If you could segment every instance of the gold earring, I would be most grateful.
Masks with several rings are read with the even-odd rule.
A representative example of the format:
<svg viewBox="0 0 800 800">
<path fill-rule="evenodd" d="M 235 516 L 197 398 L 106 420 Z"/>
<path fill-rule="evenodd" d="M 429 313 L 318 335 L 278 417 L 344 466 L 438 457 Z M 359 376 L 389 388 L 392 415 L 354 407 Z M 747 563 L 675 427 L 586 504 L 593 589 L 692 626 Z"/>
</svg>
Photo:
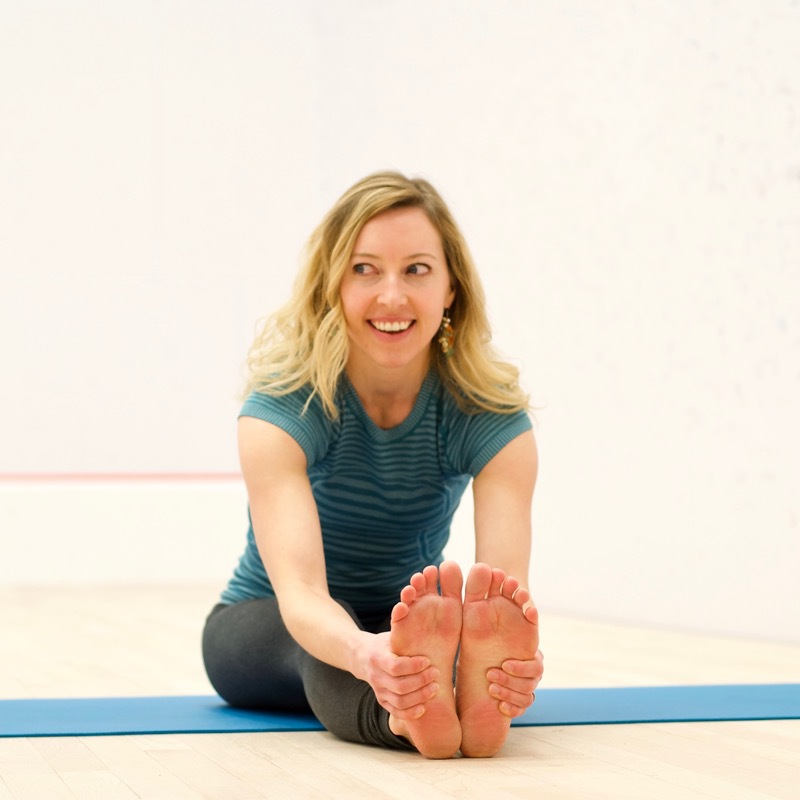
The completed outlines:
<svg viewBox="0 0 800 800">
<path fill-rule="evenodd" d="M 445 357 L 450 357 L 454 350 L 454 340 L 455 332 L 452 326 L 449 314 L 449 309 L 445 309 L 440 327 L 440 334 L 438 341 Z"/>
</svg>

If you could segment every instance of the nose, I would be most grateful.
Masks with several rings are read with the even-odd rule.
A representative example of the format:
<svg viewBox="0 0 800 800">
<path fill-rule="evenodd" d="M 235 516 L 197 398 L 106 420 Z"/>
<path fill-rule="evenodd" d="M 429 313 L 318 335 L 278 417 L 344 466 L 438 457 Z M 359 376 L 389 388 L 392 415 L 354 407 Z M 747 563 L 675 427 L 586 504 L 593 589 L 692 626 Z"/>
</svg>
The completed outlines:
<svg viewBox="0 0 800 800">
<path fill-rule="evenodd" d="M 379 292 L 378 301 L 383 304 L 389 306 L 393 306 L 402 305 L 406 300 L 405 288 L 401 282 L 401 278 L 397 275 L 392 273 L 386 275 L 382 278 Z"/>
</svg>

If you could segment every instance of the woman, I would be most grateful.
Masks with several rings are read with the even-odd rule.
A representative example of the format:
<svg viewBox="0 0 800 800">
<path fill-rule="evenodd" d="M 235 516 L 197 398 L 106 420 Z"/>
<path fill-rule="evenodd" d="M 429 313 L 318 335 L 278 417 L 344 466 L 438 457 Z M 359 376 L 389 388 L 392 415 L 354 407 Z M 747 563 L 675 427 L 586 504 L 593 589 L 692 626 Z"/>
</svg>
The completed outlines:
<svg viewBox="0 0 800 800">
<path fill-rule="evenodd" d="M 244 708 L 311 709 L 330 732 L 350 741 L 418 750 L 430 758 L 493 755 L 504 743 L 511 719 L 529 707 L 542 672 L 536 613 L 526 588 L 530 550 L 530 507 L 537 469 L 537 452 L 516 370 L 493 356 L 480 282 L 462 236 L 441 197 L 427 181 L 385 171 L 365 178 L 344 194 L 311 237 L 307 259 L 289 303 L 269 320 L 251 350 L 249 392 L 239 419 L 239 447 L 251 521 L 246 550 L 226 590 L 207 621 L 203 639 L 204 662 L 212 685 L 227 702 Z M 473 477 L 477 563 L 467 576 L 464 600 L 460 567 L 441 560 L 454 511 Z"/>
</svg>

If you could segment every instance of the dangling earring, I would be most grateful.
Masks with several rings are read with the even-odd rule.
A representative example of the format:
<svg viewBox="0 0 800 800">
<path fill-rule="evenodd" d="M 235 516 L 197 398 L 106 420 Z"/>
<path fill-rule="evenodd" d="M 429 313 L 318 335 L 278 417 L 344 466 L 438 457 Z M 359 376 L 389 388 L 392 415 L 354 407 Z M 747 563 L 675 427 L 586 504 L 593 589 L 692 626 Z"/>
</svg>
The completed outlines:
<svg viewBox="0 0 800 800">
<path fill-rule="evenodd" d="M 455 349 L 453 344 L 455 332 L 451 324 L 451 320 L 449 316 L 449 309 L 445 309 L 440 328 L 440 334 L 438 341 L 445 357 L 450 357 Z"/>
</svg>

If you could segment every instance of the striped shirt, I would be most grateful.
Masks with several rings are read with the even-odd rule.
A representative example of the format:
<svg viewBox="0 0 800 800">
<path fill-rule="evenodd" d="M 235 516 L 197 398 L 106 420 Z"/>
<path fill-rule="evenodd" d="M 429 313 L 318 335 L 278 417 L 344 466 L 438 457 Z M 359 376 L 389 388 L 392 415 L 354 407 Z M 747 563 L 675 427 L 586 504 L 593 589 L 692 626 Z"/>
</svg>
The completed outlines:
<svg viewBox="0 0 800 800">
<path fill-rule="evenodd" d="M 522 411 L 512 414 L 487 412 L 471 415 L 462 412 L 433 370 L 426 377 L 410 415 L 396 427 L 381 430 L 370 418 L 349 381 L 344 377 L 336 398 L 339 419 L 329 420 L 318 397 L 313 398 L 305 414 L 302 410 L 310 393 L 309 387 L 281 397 L 253 392 L 244 404 L 239 416 L 255 417 L 277 425 L 296 440 L 307 457 L 307 470 L 321 525 L 329 591 L 334 598 L 347 601 L 357 612 L 370 615 L 390 610 L 412 574 L 427 565 L 441 563 L 453 516 L 469 481 L 509 442 L 532 427 L 528 415 Z M 257 549 L 251 519 L 245 551 L 221 599 L 225 604 L 274 594 Z"/>
</svg>

